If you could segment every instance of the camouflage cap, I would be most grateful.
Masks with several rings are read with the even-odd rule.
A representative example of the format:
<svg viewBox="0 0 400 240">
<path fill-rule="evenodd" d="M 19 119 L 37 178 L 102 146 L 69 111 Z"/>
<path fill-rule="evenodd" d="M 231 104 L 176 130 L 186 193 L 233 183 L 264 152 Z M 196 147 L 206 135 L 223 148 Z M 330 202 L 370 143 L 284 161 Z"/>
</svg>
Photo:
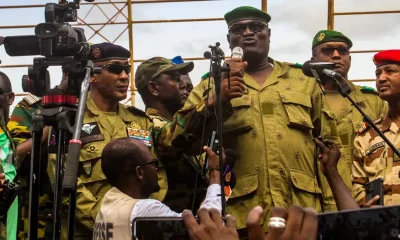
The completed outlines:
<svg viewBox="0 0 400 240">
<path fill-rule="evenodd" d="M 350 39 L 340 32 L 332 30 L 320 30 L 314 37 L 312 43 L 312 48 L 313 48 L 323 43 L 328 42 L 343 42 L 347 44 L 349 49 L 353 46 L 352 42 Z"/>
<path fill-rule="evenodd" d="M 181 75 L 187 74 L 193 70 L 194 66 L 194 62 L 188 62 L 180 64 L 174 64 L 171 60 L 161 57 L 154 57 L 145 61 L 139 65 L 136 71 L 135 76 L 135 84 L 136 88 L 140 90 L 146 86 L 149 82 L 153 80 L 161 74 L 173 71 L 178 71 Z"/>
</svg>

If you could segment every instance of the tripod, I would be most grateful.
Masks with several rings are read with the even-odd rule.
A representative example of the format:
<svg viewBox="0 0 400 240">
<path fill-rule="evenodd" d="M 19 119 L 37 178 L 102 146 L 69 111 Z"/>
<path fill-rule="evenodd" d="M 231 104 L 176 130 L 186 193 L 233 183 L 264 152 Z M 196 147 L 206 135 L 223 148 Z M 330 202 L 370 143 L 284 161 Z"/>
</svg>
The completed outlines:
<svg viewBox="0 0 400 240">
<path fill-rule="evenodd" d="M 80 91 L 78 109 L 76 109 L 77 97 L 65 94 L 59 89 L 54 90 L 42 98 L 43 110 L 39 110 L 33 115 L 31 163 L 30 170 L 29 203 L 29 222 L 28 239 L 37 239 L 38 235 L 37 229 L 38 225 L 40 176 L 41 154 L 41 142 L 44 125 L 53 127 L 56 137 L 55 146 L 57 146 L 55 181 L 54 185 L 53 232 L 53 239 L 60 239 L 63 191 L 63 181 L 69 180 L 74 188 L 69 192 L 68 231 L 68 239 L 73 239 L 75 230 L 76 185 L 79 160 L 80 146 L 78 150 L 76 145 L 72 146 L 71 143 L 79 143 L 80 134 L 82 126 L 83 117 L 89 86 L 90 77 L 94 71 L 94 65 L 92 61 L 88 61 L 85 70 L 85 76 Z M 65 155 L 67 151 L 67 142 L 72 137 L 69 146 L 68 162 L 66 170 L 64 175 Z M 73 78 L 68 80 L 69 87 L 76 85 Z M 76 167 L 75 178 L 72 176 L 70 168 Z"/>
</svg>

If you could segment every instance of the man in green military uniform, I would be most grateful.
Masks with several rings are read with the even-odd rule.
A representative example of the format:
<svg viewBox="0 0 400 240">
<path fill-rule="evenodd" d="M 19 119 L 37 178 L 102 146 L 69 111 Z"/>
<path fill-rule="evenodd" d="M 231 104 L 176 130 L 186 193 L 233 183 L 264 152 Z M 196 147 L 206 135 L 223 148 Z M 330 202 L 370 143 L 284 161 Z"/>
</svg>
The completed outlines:
<svg viewBox="0 0 400 240">
<path fill-rule="evenodd" d="M 381 99 L 373 88 L 358 86 L 348 80 L 348 73 L 350 68 L 351 62 L 350 50 L 353 44 L 350 39 L 340 32 L 329 30 L 321 30 L 315 36 L 312 43 L 312 60 L 320 62 L 328 62 L 335 63 L 334 71 L 341 74 L 346 82 L 341 82 L 349 84 L 352 91 L 350 95 L 355 101 L 358 106 L 372 119 L 376 119 L 380 117 L 384 117 L 387 111 L 387 104 Z M 331 81 L 328 81 L 323 87 L 325 95 L 323 99 L 324 109 L 328 108 L 333 112 L 342 146 L 341 150 L 342 156 L 338 164 L 338 170 L 348 188 L 351 189 L 352 183 L 351 175 L 352 167 L 352 155 L 354 144 L 354 140 L 358 131 L 363 124 L 363 117 L 350 102 L 350 101 L 342 96 Z M 332 211 L 336 210 L 336 205 L 330 188 L 324 176 L 322 179 L 322 187 L 325 192 L 325 211 Z"/>
<path fill-rule="evenodd" d="M 131 53 L 123 47 L 109 43 L 91 45 L 89 59 L 93 61 L 97 67 L 102 67 L 102 73 L 92 75 L 90 82 L 90 88 L 87 100 L 81 135 L 82 146 L 77 184 L 77 199 L 76 214 L 77 222 L 75 239 L 90 239 L 92 236 L 95 219 L 98 212 L 104 195 L 111 187 L 101 169 L 101 153 L 106 144 L 115 138 L 130 137 L 141 140 L 154 151 L 158 144 L 166 146 L 172 146 L 179 150 L 187 149 L 187 146 L 191 146 L 193 141 L 201 136 L 201 128 L 204 120 L 208 120 L 212 116 L 204 102 L 185 111 L 189 115 L 177 114 L 173 117 L 173 120 L 159 129 L 153 129 L 153 121 L 145 112 L 133 107 L 127 108 L 119 102 L 127 97 L 127 92 L 129 84 L 129 75 L 131 67 L 128 62 Z M 158 170 L 159 183 L 161 190 L 152 197 L 162 201 L 165 197 L 168 188 L 165 170 L 161 164 Z M 54 183 L 55 160 L 54 155 L 49 157 L 48 172 L 52 183 Z M 55 145 L 53 134 L 49 140 L 49 149 Z M 63 226 L 63 238 L 65 231 L 67 226 Z"/>
<path fill-rule="evenodd" d="M 19 236 L 20 239 L 26 239 L 28 235 L 29 221 L 28 217 L 29 211 L 29 185 L 28 181 L 30 172 L 30 154 L 32 147 L 31 131 L 32 125 L 32 116 L 35 111 L 42 108 L 41 105 L 41 98 L 29 93 L 15 107 L 10 117 L 10 120 L 7 125 L 13 138 L 16 143 L 16 154 L 20 160 L 19 176 L 22 187 L 19 195 L 20 203 L 20 211 Z M 53 192 L 52 192 L 49 179 L 47 174 L 41 174 L 41 188 L 39 204 L 39 220 L 38 239 L 51 239 L 52 225 Z M 64 66 L 62 68 L 63 74 L 61 82 L 57 87 L 61 89 L 66 89 L 68 82 L 68 68 Z M 47 146 L 47 141 L 50 127 L 44 127 L 42 142 L 43 146 Z M 47 162 L 43 161 L 41 164 L 42 172 L 46 173 Z M 42 159 L 45 159 L 47 155 L 47 148 L 42 148 Z"/>
<path fill-rule="evenodd" d="M 313 142 L 313 138 L 321 135 L 322 93 L 315 79 L 307 78 L 298 67 L 277 61 L 268 56 L 270 44 L 270 30 L 267 25 L 271 19 L 270 15 L 256 8 L 244 6 L 235 9 L 225 14 L 225 19 L 228 25 L 228 41 L 231 49 L 238 46 L 244 50 L 243 60 L 235 59 L 224 62 L 231 67 L 230 78 L 238 80 L 236 84 L 230 84 L 230 90 L 241 90 L 237 97 L 230 101 L 234 110 L 234 115 L 224 121 L 224 147 L 236 150 L 238 154 L 234 170 L 236 174 L 237 182 L 232 194 L 227 202 L 227 213 L 234 215 L 236 219 L 236 225 L 241 236 L 246 236 L 246 220 L 248 212 L 257 205 L 263 207 L 265 211 L 262 217 L 263 230 L 267 232 L 267 224 L 271 209 L 275 206 L 279 206 L 287 208 L 294 204 L 315 208 L 318 212 L 322 210 L 321 201 L 321 190 L 318 183 L 316 161 L 314 157 L 315 146 Z M 183 111 L 203 100 L 203 94 L 207 89 L 208 81 L 204 80 L 191 92 Z M 222 83 L 222 89 L 226 88 L 226 75 Z"/>
<path fill-rule="evenodd" d="M 11 136 L 7 127 L 7 123 L 9 119 L 9 108 L 13 103 L 15 96 L 13 92 L 10 80 L 6 74 L 0 71 L 0 173 L 5 174 L 5 179 L 13 181 L 16 176 L 17 172 L 17 160 L 15 156 L 15 144 Z M 0 239 L 6 239 L 15 240 L 17 237 L 18 209 L 18 200 L 16 199 L 12 204 L 8 210 L 6 218 L 1 219 L 0 226 Z"/>
<path fill-rule="evenodd" d="M 174 64 L 171 60 L 160 57 L 154 57 L 140 64 L 136 70 L 135 85 L 144 102 L 146 109 L 146 113 L 152 118 L 155 129 L 159 129 L 172 120 L 175 113 L 182 108 L 189 94 L 186 82 L 180 77 L 187 74 L 193 70 L 194 66 L 193 62 Z M 196 187 L 196 178 L 200 178 L 199 171 L 199 164 L 194 157 L 178 154 L 170 148 L 165 148 L 159 145 L 156 150 L 158 155 L 163 161 L 168 177 L 168 191 L 164 203 L 174 211 L 180 212 L 186 209 L 192 209 L 193 192 Z M 203 181 L 199 179 L 196 193 L 194 206 L 193 210 L 196 211 L 204 197 L 207 189 L 207 184 Z"/>
</svg>

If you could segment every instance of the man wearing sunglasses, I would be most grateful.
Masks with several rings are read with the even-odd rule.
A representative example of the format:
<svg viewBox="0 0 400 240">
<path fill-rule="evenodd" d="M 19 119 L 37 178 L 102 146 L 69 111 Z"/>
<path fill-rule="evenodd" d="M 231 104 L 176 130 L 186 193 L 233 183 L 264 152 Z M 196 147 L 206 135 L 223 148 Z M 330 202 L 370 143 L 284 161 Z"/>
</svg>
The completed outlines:
<svg viewBox="0 0 400 240">
<path fill-rule="evenodd" d="M 241 90 L 235 99 L 230 100 L 235 113 L 228 119 L 224 121 L 224 147 L 234 149 L 238 152 L 234 170 L 236 174 L 237 183 L 227 203 L 227 213 L 231 214 L 236 217 L 236 223 L 240 236 L 246 237 L 246 221 L 247 215 L 256 205 L 265 208 L 262 218 L 264 232 L 268 230 L 267 224 L 271 209 L 275 206 L 288 207 L 295 204 L 305 207 L 312 207 L 321 212 L 322 205 L 320 201 L 321 191 L 316 178 L 317 168 L 315 164 L 313 138 L 321 134 L 322 93 L 316 81 L 303 75 L 302 71 L 293 64 L 289 64 L 277 61 L 269 57 L 271 30 L 268 25 L 271 19 L 270 15 L 253 7 L 243 6 L 229 12 L 224 16 L 228 26 L 227 39 L 231 49 L 242 47 L 244 54 L 242 59 L 234 59 L 224 62 L 230 66 L 230 78 L 241 78 L 240 84 L 228 86 L 222 85 L 222 89 L 233 91 Z M 186 103 L 185 108 L 202 101 L 208 82 L 203 80 L 199 85 L 195 87 Z"/>
<path fill-rule="evenodd" d="M 380 117 L 384 117 L 387 111 L 387 105 L 377 94 L 374 88 L 358 86 L 348 80 L 348 74 L 351 64 L 350 50 L 353 44 L 349 38 L 340 32 L 332 30 L 321 30 L 314 36 L 312 44 L 312 60 L 320 62 L 330 62 L 336 64 L 333 70 L 340 74 L 344 79 L 342 83 L 348 83 L 352 91 L 351 96 L 367 115 L 372 119 L 377 119 Z M 348 188 L 351 189 L 352 183 L 351 175 L 352 167 L 352 155 L 354 144 L 354 140 L 358 131 L 364 124 L 362 115 L 357 110 L 348 100 L 342 96 L 331 81 L 328 81 L 323 87 L 325 95 L 324 102 L 324 108 L 329 108 L 335 115 L 327 115 L 335 120 L 342 147 L 341 149 L 342 155 L 337 167 L 339 172 Z M 322 177 L 323 185 L 328 188 L 324 190 L 325 211 L 332 211 L 336 210 L 336 205 L 329 185 L 325 177 Z"/>
<path fill-rule="evenodd" d="M 0 71 L 0 173 L 5 175 L 6 180 L 13 181 L 17 173 L 17 169 L 18 165 L 17 160 L 15 156 L 15 144 L 7 127 L 7 123 L 9 119 L 9 107 L 13 104 L 15 96 L 13 92 L 10 80 L 6 74 Z M 18 208 L 18 200 L 16 199 L 10 207 L 8 211 L 5 219 L 1 219 L 0 226 L 0 238 L 4 237 L 4 239 L 10 239 L 14 240 L 17 239 Z"/>
<path fill-rule="evenodd" d="M 154 154 L 156 146 L 161 145 L 168 147 L 172 146 L 178 151 L 189 151 L 193 141 L 201 135 L 201 127 L 206 116 L 204 103 L 189 110 L 190 116 L 175 115 L 174 120 L 159 129 L 154 128 L 153 121 L 146 113 L 134 107 L 127 107 L 118 102 L 126 99 L 129 83 L 129 75 L 131 68 L 128 62 L 131 52 L 120 46 L 109 43 L 91 45 L 89 57 L 97 67 L 102 67 L 102 73 L 92 75 L 90 82 L 90 88 L 87 100 L 81 135 L 82 147 L 81 151 L 77 190 L 76 231 L 75 239 L 87 239 L 92 237 L 94 222 L 104 195 L 111 187 L 101 169 L 101 152 L 107 143 L 117 138 L 129 137 L 140 140 L 151 149 Z M 161 201 L 165 198 L 168 187 L 167 178 L 164 167 L 160 165 L 158 176 L 160 190 L 150 196 Z M 50 157 L 48 167 L 48 172 L 52 183 L 54 183 L 55 159 Z M 49 145 L 54 147 L 54 139 L 49 139 Z M 65 225 L 62 229 L 67 229 Z M 208 117 L 212 114 L 208 113 Z M 62 234 L 66 234 L 65 230 Z"/>
<path fill-rule="evenodd" d="M 111 233 L 113 239 L 127 240 L 132 239 L 131 224 L 133 219 L 137 217 L 181 217 L 182 214 L 173 211 L 166 205 L 157 200 L 149 199 L 150 195 L 160 190 L 157 173 L 158 169 L 158 162 L 148 148 L 140 141 L 130 138 L 120 138 L 113 141 L 106 145 L 102 153 L 101 167 L 112 187 L 105 195 L 99 212 L 97 216 L 94 230 L 93 239 L 105 239 L 101 236 L 107 236 Z M 209 174 L 210 180 L 210 185 L 208 188 L 207 195 L 201 207 L 209 209 L 213 208 L 221 211 L 219 168 L 219 158 L 210 148 L 205 147 L 206 152 L 210 158 L 210 170 Z"/>
</svg>

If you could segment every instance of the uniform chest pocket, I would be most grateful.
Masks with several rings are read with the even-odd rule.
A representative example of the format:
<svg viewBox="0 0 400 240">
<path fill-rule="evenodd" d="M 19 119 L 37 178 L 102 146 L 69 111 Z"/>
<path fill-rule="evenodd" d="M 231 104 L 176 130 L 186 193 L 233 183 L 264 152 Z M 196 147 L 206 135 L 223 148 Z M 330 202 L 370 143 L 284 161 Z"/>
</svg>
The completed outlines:
<svg viewBox="0 0 400 240">
<path fill-rule="evenodd" d="M 232 99 L 231 102 L 234 112 L 232 116 L 224 122 L 224 132 L 227 133 L 239 133 L 246 132 L 252 129 L 253 127 L 253 122 L 250 110 L 251 106 L 251 98 L 249 95 L 245 95 L 239 98 Z"/>
<path fill-rule="evenodd" d="M 94 142 L 88 143 L 82 146 L 80 157 L 79 172 L 79 176 L 83 184 L 104 180 L 107 180 L 102 170 L 101 165 L 101 155 L 103 150 L 106 145 L 106 142 L 102 141 L 100 142 Z"/>
<path fill-rule="evenodd" d="M 284 91 L 286 92 L 279 92 L 280 96 L 282 102 L 289 121 L 288 125 L 292 127 L 308 130 L 313 129 L 314 127 L 311 120 L 310 114 L 312 105 L 310 96 L 297 92 Z"/>
</svg>

